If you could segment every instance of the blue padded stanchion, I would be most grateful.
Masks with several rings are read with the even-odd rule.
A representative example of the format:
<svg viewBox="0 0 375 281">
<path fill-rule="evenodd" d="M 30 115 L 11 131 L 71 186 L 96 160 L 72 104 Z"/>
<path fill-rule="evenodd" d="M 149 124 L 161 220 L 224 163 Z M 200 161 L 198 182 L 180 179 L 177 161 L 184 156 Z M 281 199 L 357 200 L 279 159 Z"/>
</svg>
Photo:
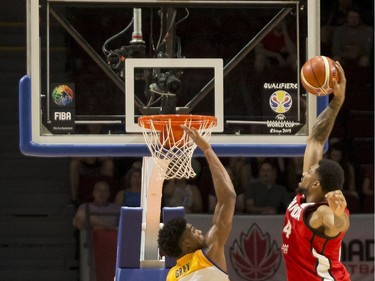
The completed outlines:
<svg viewBox="0 0 375 281">
<path fill-rule="evenodd" d="M 129 269 L 123 268 L 125 269 L 118 269 L 118 271 L 116 275 L 116 281 L 165 281 L 167 275 L 169 271 L 169 269 L 161 268 L 151 268 L 133 269 Z"/>
<path fill-rule="evenodd" d="M 122 207 L 121 211 L 118 234 L 117 251 L 117 255 L 116 268 L 140 268 L 140 250 L 141 242 L 142 220 L 142 207 Z"/>
<path fill-rule="evenodd" d="M 165 280 L 170 268 L 175 265 L 176 260 L 168 257 L 165 260 L 165 268 L 140 268 L 140 254 L 142 215 L 142 208 L 138 207 L 121 207 L 121 214 L 119 226 L 117 250 L 117 260 L 115 281 L 147 281 L 151 280 L 156 281 L 163 281 Z M 171 208 L 166 206 L 163 210 L 163 221 L 166 222 L 171 219 L 178 216 L 183 217 L 185 216 L 185 211 L 183 207 L 177 207 Z"/>
<path fill-rule="evenodd" d="M 172 219 L 176 217 L 185 217 L 185 209 L 182 207 L 164 207 L 162 212 L 163 218 L 163 222 L 167 222 Z M 165 268 L 171 269 L 169 268 L 173 267 L 176 263 L 176 260 L 177 259 L 166 256 L 165 259 Z"/>
</svg>

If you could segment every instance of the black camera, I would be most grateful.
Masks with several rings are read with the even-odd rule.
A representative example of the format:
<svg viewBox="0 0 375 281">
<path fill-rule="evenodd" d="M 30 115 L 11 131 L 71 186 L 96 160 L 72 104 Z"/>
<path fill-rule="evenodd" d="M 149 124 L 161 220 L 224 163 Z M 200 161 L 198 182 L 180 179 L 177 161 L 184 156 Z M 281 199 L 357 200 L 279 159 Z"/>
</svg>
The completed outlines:
<svg viewBox="0 0 375 281">
<path fill-rule="evenodd" d="M 175 74 L 168 72 L 160 72 L 157 77 L 157 81 L 156 82 L 159 88 L 162 92 L 167 92 L 172 93 L 174 94 L 178 92 L 178 91 L 181 87 L 181 82 L 175 75 Z"/>
<path fill-rule="evenodd" d="M 135 44 L 133 45 L 123 46 L 119 49 L 112 50 L 107 56 L 107 62 L 114 71 L 116 71 L 119 76 L 124 77 L 124 67 L 125 59 L 128 58 L 144 58 L 146 52 L 145 45 L 141 44 Z"/>
</svg>

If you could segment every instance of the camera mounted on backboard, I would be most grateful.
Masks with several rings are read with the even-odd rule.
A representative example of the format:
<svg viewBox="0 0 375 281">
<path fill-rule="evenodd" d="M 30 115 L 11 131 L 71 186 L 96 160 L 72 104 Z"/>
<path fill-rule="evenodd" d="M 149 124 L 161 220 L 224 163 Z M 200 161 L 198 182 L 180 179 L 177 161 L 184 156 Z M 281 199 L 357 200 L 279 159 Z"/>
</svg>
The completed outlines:
<svg viewBox="0 0 375 281">
<path fill-rule="evenodd" d="M 146 49 L 145 45 L 141 44 L 132 44 L 134 45 L 122 46 L 121 48 L 110 51 L 110 52 L 107 56 L 107 62 L 110 66 L 117 74 L 118 75 L 123 78 L 125 77 L 124 69 L 125 59 L 130 58 L 142 58 L 146 57 Z"/>
</svg>

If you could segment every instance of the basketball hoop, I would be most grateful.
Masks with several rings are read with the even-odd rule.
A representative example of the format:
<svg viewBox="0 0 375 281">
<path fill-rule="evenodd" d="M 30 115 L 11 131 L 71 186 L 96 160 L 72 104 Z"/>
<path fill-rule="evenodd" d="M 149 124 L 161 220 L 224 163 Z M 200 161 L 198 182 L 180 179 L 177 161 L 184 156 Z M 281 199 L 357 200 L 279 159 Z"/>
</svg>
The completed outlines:
<svg viewBox="0 0 375 281">
<path fill-rule="evenodd" d="M 143 116 L 138 118 L 138 125 L 144 129 L 142 131 L 147 145 L 164 179 L 181 178 L 190 178 L 196 175 L 191 165 L 191 160 L 194 151 L 197 146 L 190 138 L 183 129 L 181 125 L 197 129 L 204 139 L 208 140 L 211 135 L 213 128 L 217 125 L 217 120 L 215 116 L 191 115 L 167 114 L 169 115 L 151 115 Z"/>
</svg>

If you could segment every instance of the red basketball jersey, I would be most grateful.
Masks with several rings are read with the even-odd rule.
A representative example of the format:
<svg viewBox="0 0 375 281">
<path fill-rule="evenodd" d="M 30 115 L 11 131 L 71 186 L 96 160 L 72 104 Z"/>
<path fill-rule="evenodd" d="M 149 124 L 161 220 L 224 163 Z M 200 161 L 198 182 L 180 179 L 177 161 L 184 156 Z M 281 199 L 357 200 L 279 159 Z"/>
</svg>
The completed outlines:
<svg viewBox="0 0 375 281">
<path fill-rule="evenodd" d="M 321 205 L 327 203 L 304 203 L 304 195 L 298 194 L 293 200 L 288 207 L 285 215 L 283 231 L 282 233 L 283 243 L 281 248 L 286 266 L 287 276 L 287 281 L 299 281 L 303 280 L 314 281 L 326 281 L 330 280 L 341 281 L 350 281 L 350 276 L 344 265 L 340 262 L 341 244 L 345 233 L 343 231 L 335 237 L 329 237 L 315 233 L 308 223 L 307 219 L 309 214 L 317 209 Z M 348 209 L 346 211 L 349 216 Z"/>
</svg>

